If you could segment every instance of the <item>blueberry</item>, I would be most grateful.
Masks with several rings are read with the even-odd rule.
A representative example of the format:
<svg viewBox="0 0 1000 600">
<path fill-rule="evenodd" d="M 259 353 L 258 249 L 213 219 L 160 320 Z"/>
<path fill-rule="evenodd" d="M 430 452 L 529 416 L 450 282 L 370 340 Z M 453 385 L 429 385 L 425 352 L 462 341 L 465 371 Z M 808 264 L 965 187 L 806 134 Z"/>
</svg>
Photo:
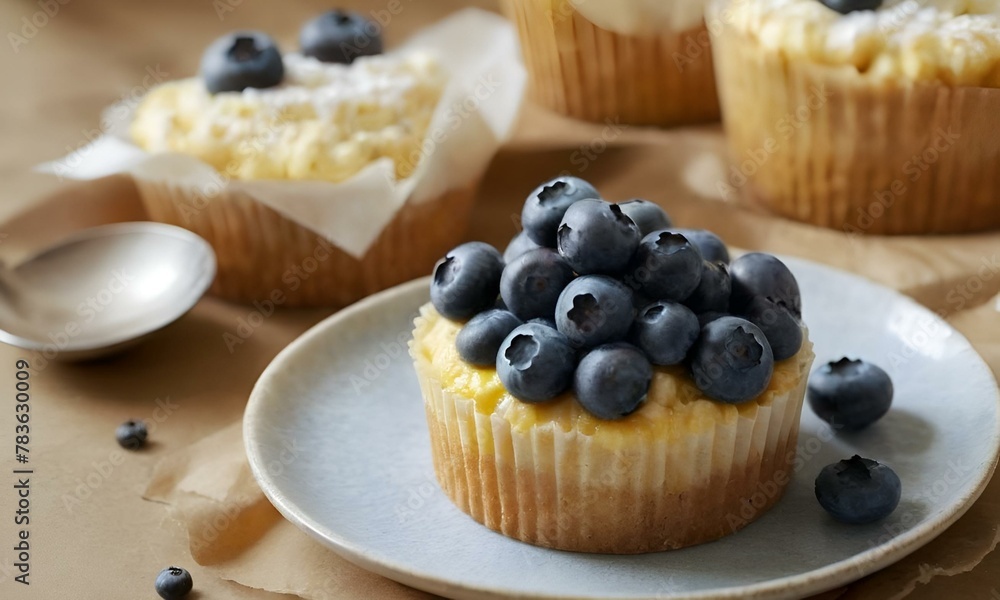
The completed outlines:
<svg viewBox="0 0 1000 600">
<path fill-rule="evenodd" d="M 699 336 L 701 328 L 697 317 L 687 306 L 667 301 L 658 301 L 640 310 L 634 322 L 631 334 L 632 341 L 642 350 L 653 364 L 662 365 L 681 364 Z"/>
<path fill-rule="evenodd" d="M 741 318 L 729 316 L 716 319 L 705 325 L 690 355 L 690 368 L 696 386 L 709 397 L 718 401 L 735 404 L 753 399 L 767 389 L 773 372 L 774 361 L 772 351 L 764 334 L 757 326 Z"/>
<path fill-rule="evenodd" d="M 568 208 L 558 229 L 557 242 L 559 253 L 563 255 L 576 272 L 582 275 L 591 274 L 619 274 L 627 268 L 639 244 L 640 238 L 639 232 L 634 222 L 624 214 L 619 206 L 600 200 L 580 200 Z"/>
<path fill-rule="evenodd" d="M 700 313 L 697 315 L 700 327 L 703 328 L 707 324 L 718 319 L 723 317 L 730 316 L 727 312 L 715 311 L 707 311 L 709 312 Z"/>
<path fill-rule="evenodd" d="M 204 52 L 201 63 L 201 75 L 208 91 L 213 94 L 221 92 L 237 92 L 249 88 L 268 88 L 280 84 L 284 76 L 284 67 L 281 54 L 275 42 L 266 34 L 254 31 L 244 31 L 226 35 L 214 41 Z"/>
<path fill-rule="evenodd" d="M 449 319 L 460 321 L 468 319 L 480 312 L 494 306 L 499 292 L 500 281 L 504 265 L 501 255 L 494 247 L 481 242 L 469 242 L 456 247 L 435 265 L 430 291 L 431 301 L 440 314 Z"/>
<path fill-rule="evenodd" d="M 504 261 L 509 264 L 523 254 L 531 250 L 543 247 L 532 240 L 528 236 L 526 232 L 522 230 L 510 241 L 503 254 Z"/>
<path fill-rule="evenodd" d="M 646 398 L 652 380 L 653 370 L 651 364 L 640 350 L 628 344 L 619 342 L 600 346 L 592 350 L 583 357 L 576 369 L 573 386 L 576 397 L 585 410 L 600 419 L 611 420 L 622 418 L 632 413 L 639 408 Z"/>
<path fill-rule="evenodd" d="M 846 358 L 820 366 L 810 377 L 807 396 L 810 406 L 820 418 L 833 425 L 851 430 L 863 429 L 876 421 L 886 414 L 891 406 L 894 390 L 892 380 L 885 371 L 874 364 L 861 360 L 853 360 Z"/>
<path fill-rule="evenodd" d="M 785 264 L 773 255 L 762 253 L 747 253 L 732 262 L 729 269 L 732 282 L 731 310 L 737 314 L 744 312 L 751 299 L 755 296 L 764 296 L 783 303 L 797 318 L 801 318 L 801 298 L 798 284 L 794 276 Z"/>
<path fill-rule="evenodd" d="M 625 215 L 633 221 L 639 229 L 641 237 L 657 230 L 671 228 L 672 223 L 665 210 L 656 203 L 641 199 L 631 199 L 617 204 Z"/>
<path fill-rule="evenodd" d="M 466 362 L 474 365 L 486 367 L 495 365 L 497 353 L 505 338 L 523 322 L 510 312 L 498 309 L 491 309 L 478 314 L 466 323 L 456 337 L 456 347 L 461 358 Z"/>
<path fill-rule="evenodd" d="M 674 231 L 683 235 L 700 251 L 704 259 L 710 261 L 715 262 L 720 261 L 728 264 L 730 260 L 728 249 L 724 242 L 714 233 L 710 231 L 702 229 L 675 229 Z"/>
<path fill-rule="evenodd" d="M 550 248 L 539 248 L 526 253 L 505 267 L 500 284 L 500 294 L 509 310 L 523 320 L 541 317 L 552 317 L 561 291 L 575 278 L 573 270 L 564 258 Z"/>
<path fill-rule="evenodd" d="M 503 342 L 496 356 L 496 369 L 502 383 L 513 396 L 525 402 L 542 402 L 552 399 L 568 389 L 572 381 L 576 354 L 568 339 L 556 330 L 538 323 L 528 323 L 515 328 Z"/>
<path fill-rule="evenodd" d="M 193 587 L 193 581 L 190 573 L 186 570 L 179 567 L 171 566 L 162 570 L 158 575 L 155 581 L 155 590 L 159 596 L 165 600 L 178 600 L 188 595 L 191 591 Z"/>
<path fill-rule="evenodd" d="M 842 14 L 847 14 L 856 11 L 873 11 L 879 8 L 882 4 L 882 0 L 820 0 L 822 4 L 835 11 Z"/>
<path fill-rule="evenodd" d="M 302 54 L 313 57 L 324 62 L 350 64 L 359 56 L 377 55 L 382 53 L 383 47 L 380 28 L 360 14 L 350 11 L 336 9 L 324 13 L 306 23 L 300 31 L 299 40 Z"/>
<path fill-rule="evenodd" d="M 744 310 L 744 318 L 755 324 L 763 331 L 769 342 L 776 361 L 786 359 L 795 355 L 801 347 L 803 339 L 802 326 L 799 319 L 793 314 L 783 302 L 760 296 L 755 296 Z"/>
<path fill-rule="evenodd" d="M 631 291 L 619 281 L 606 276 L 590 275 L 579 277 L 571 282 L 563 291 L 558 300 L 555 315 L 556 326 L 576 347 L 591 348 L 605 343 L 623 340 L 629 331 L 634 317 Z"/>
<path fill-rule="evenodd" d="M 600 199 L 598 192 L 591 184 L 580 178 L 566 176 L 553 179 L 536 188 L 528 197 L 522 209 L 522 226 L 529 237 L 538 245 L 552 248 L 556 246 L 557 230 L 567 209 L 575 202 L 585 199 Z"/>
<path fill-rule="evenodd" d="M 534 318 L 529 320 L 528 323 L 532 323 L 539 324 L 543 326 L 548 327 L 552 329 L 558 329 L 554 319 L 546 317 L 543 318 Z"/>
<path fill-rule="evenodd" d="M 825 466 L 815 480 L 815 494 L 821 506 L 836 520 L 848 524 L 866 524 L 880 520 L 890 515 L 898 505 L 901 497 L 901 482 L 897 474 L 888 466 L 854 454 L 852 458 Z"/>
<path fill-rule="evenodd" d="M 119 426 L 116 430 L 116 439 L 120 446 L 129 450 L 137 450 L 144 446 L 147 440 L 148 432 L 146 424 L 140 420 L 128 420 Z"/>
<path fill-rule="evenodd" d="M 684 300 L 684 304 L 697 313 L 727 311 L 729 306 L 731 293 L 731 280 L 726 263 L 719 261 L 713 262 L 706 260 L 702 264 L 702 272 L 698 287 Z"/>
<path fill-rule="evenodd" d="M 659 300 L 683 301 L 694 292 L 700 283 L 703 260 L 699 251 L 683 236 L 667 230 L 658 230 L 642 238 L 632 264 L 628 280 L 638 287 L 638 291 L 651 298 Z"/>
</svg>

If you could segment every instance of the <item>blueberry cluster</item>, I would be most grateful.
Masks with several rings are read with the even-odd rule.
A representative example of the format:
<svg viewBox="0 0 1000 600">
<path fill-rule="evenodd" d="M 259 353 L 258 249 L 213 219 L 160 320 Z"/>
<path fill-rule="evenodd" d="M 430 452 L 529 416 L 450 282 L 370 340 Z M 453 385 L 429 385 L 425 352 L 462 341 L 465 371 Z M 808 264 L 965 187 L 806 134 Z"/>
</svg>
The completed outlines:
<svg viewBox="0 0 1000 600">
<path fill-rule="evenodd" d="M 430 296 L 437 311 L 448 319 L 466 322 L 455 341 L 462 360 L 478 366 L 494 366 L 509 393 L 524 402 L 545 402 L 572 388 L 582 407 L 601 419 L 617 419 L 636 411 L 645 399 L 656 365 L 686 365 L 700 391 L 719 402 L 740 403 L 760 395 L 769 385 L 775 361 L 796 355 L 802 343 L 800 292 L 795 278 L 782 262 L 769 254 L 749 253 L 730 263 L 726 245 L 710 231 L 673 228 L 669 216 L 656 204 L 639 198 L 613 204 L 602 199 L 592 184 L 575 177 L 558 177 L 538 187 L 528 197 L 521 212 L 523 229 L 502 254 L 487 243 L 473 242 L 456 247 L 435 265 Z"/>
<path fill-rule="evenodd" d="M 257 31 L 241 31 L 228 34 L 214 41 L 203 54 L 200 71 L 209 93 L 241 91 L 247 88 L 267 88 L 279 85 L 284 77 L 284 65 L 281 53 L 275 41 L 267 34 Z M 349 64 L 358 57 L 383 53 L 380 27 L 357 12 L 336 9 L 324 13 L 302 26 L 299 39 L 302 55 L 313 57 L 323 62 Z"/>
</svg>

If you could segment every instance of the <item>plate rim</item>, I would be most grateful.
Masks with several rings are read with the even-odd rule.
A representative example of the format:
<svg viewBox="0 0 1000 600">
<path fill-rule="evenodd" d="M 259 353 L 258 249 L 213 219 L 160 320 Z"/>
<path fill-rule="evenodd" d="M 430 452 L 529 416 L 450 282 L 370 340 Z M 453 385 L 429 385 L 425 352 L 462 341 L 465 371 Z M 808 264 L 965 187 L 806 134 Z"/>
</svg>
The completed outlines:
<svg viewBox="0 0 1000 600">
<path fill-rule="evenodd" d="M 515 594 L 501 589 L 480 587 L 417 572 L 393 561 L 377 560 L 369 555 L 363 547 L 358 547 L 311 518 L 283 493 L 271 478 L 257 449 L 261 445 L 256 432 L 266 382 L 302 349 L 343 321 L 347 321 L 371 308 L 429 285 L 429 275 L 393 287 L 370 296 L 326 318 L 306 331 L 278 353 L 265 369 L 253 387 L 243 417 L 244 448 L 254 478 L 267 498 L 283 517 L 343 558 L 365 569 L 417 589 L 450 597 L 505 598 L 536 598 L 540 600 L 570 600 L 570 596 L 559 594 Z M 993 477 L 1000 458 L 1000 390 L 991 368 L 964 335 L 927 307 L 899 291 L 856 274 L 802 258 L 776 254 L 784 262 L 829 271 L 887 291 L 898 300 L 934 317 L 968 345 L 976 365 L 992 380 L 994 400 L 998 406 L 994 427 L 992 458 L 973 488 L 945 515 L 926 521 L 885 543 L 821 568 L 745 586 L 688 593 L 660 593 L 654 597 L 661 600 L 694 600 L 752 598 L 756 599 L 781 598 L 819 593 L 856 580 L 896 563 L 925 545 L 945 531 L 966 513 L 981 495 Z"/>
</svg>

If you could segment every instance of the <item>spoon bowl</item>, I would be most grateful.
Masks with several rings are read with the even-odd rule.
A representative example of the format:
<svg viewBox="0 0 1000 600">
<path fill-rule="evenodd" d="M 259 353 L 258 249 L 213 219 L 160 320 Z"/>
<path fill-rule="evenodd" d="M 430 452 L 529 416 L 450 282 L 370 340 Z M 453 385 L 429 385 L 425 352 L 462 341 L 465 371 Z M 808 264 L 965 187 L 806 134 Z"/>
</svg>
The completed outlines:
<svg viewBox="0 0 1000 600">
<path fill-rule="evenodd" d="M 207 290 L 214 278 L 216 269 L 215 255 L 208 243 L 185 229 L 165 224 L 143 222 L 113 224 L 87 229 L 13 267 L 0 267 L 0 341 L 39 353 L 47 360 L 86 360 L 110 354 L 139 341 L 151 333 L 175 321 L 191 309 Z"/>
</svg>

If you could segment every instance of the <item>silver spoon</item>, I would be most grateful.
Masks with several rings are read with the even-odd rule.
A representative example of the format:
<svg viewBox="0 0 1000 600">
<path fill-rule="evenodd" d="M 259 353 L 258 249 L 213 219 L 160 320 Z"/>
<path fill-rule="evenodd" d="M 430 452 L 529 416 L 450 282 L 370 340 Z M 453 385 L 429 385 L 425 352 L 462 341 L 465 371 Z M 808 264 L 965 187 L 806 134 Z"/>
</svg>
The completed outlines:
<svg viewBox="0 0 1000 600">
<path fill-rule="evenodd" d="M 182 228 L 151 222 L 138 222 L 107 225 L 87 229 L 13 267 L 0 264 L 0 341 L 35 353 L 45 360 L 82 360 L 95 358 L 120 350 L 178 319 L 195 305 L 213 281 L 216 268 L 215 254 L 205 240 Z"/>
</svg>

